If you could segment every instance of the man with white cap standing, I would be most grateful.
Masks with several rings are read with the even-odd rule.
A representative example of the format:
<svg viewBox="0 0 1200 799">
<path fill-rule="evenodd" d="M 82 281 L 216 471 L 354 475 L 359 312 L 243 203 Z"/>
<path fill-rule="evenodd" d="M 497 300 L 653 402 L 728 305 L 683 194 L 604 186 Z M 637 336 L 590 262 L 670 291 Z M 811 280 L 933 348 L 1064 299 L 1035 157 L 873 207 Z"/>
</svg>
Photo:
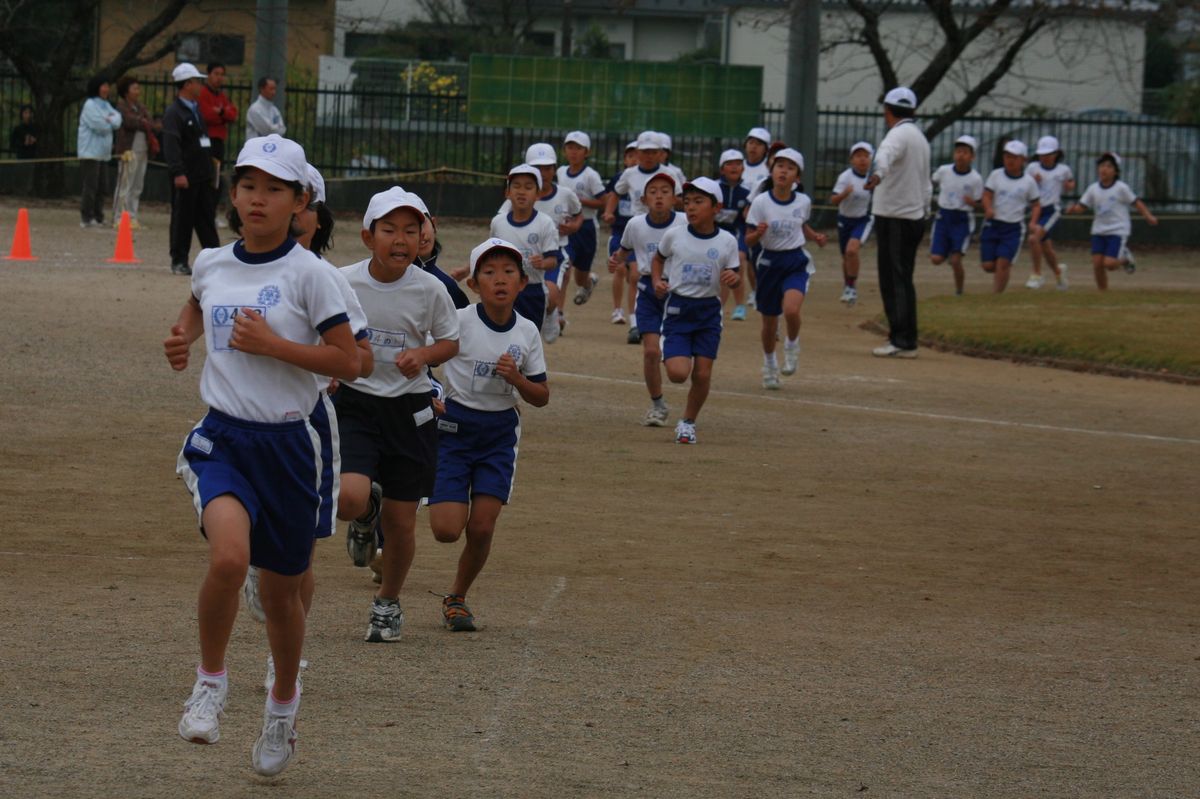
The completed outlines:
<svg viewBox="0 0 1200 799">
<path fill-rule="evenodd" d="M 878 267 L 881 294 L 890 329 L 888 343 L 873 350 L 875 357 L 915 358 L 917 353 L 917 320 L 916 297 L 913 279 L 916 252 L 924 232 L 924 220 L 929 208 L 932 191 L 930 180 L 930 147 L 927 139 L 913 121 L 918 99 L 909 88 L 897 87 L 887 92 L 884 99 L 884 120 L 889 129 L 876 151 L 872 174 L 864 187 L 873 191 L 872 209 L 878 244 Z"/>
<path fill-rule="evenodd" d="M 190 275 L 189 255 L 193 229 L 203 248 L 219 247 L 220 243 L 214 220 L 216 193 L 213 184 L 213 165 L 210 153 L 211 143 L 198 104 L 205 76 L 191 63 L 181 63 L 174 68 L 172 75 L 178 94 L 176 101 L 169 106 L 163 116 L 162 151 L 172 182 L 170 234 L 171 269 L 174 274 Z"/>
</svg>

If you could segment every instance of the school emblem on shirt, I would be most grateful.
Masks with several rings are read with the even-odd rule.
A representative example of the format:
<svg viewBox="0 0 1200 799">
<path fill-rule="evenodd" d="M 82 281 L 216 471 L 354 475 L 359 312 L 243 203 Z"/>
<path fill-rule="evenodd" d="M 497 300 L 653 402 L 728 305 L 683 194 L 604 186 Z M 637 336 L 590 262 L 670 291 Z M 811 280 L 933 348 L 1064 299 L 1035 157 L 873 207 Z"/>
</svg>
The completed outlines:
<svg viewBox="0 0 1200 799">
<path fill-rule="evenodd" d="M 277 147 L 276 143 L 270 142 L 265 142 L 262 147 L 263 152 L 268 153 L 272 153 L 276 151 Z"/>
<path fill-rule="evenodd" d="M 515 361 L 519 362 L 521 355 L 521 346 L 514 344 L 507 348 L 507 352 Z"/>
<path fill-rule="evenodd" d="M 495 371 L 496 364 L 491 362 L 476 360 L 474 367 L 474 375 L 477 377 L 491 377 Z"/>
<path fill-rule="evenodd" d="M 559 204 L 554 206 L 554 211 L 555 215 L 561 215 L 565 213 L 565 206 Z"/>
<path fill-rule="evenodd" d="M 272 284 L 266 286 L 261 289 L 258 295 L 258 304 L 269 307 L 274 307 L 281 301 L 281 291 L 277 285 Z"/>
<path fill-rule="evenodd" d="M 536 233 L 530 233 L 527 238 L 528 243 L 536 245 L 539 242 L 540 236 Z"/>
<path fill-rule="evenodd" d="M 802 215 L 802 210 L 798 208 L 792 211 L 792 215 L 796 218 L 800 218 Z"/>
<path fill-rule="evenodd" d="M 713 259 L 718 258 L 719 254 L 718 248 L 709 248 L 706 254 L 708 258 Z"/>
</svg>

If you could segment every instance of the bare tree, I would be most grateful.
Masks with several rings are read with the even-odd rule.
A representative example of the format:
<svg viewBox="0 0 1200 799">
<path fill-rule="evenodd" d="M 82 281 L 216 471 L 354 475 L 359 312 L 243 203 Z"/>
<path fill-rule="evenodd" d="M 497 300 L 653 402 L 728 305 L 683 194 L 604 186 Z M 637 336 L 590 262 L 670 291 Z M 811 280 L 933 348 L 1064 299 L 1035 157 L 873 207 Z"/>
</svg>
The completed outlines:
<svg viewBox="0 0 1200 799">
<path fill-rule="evenodd" d="M 94 38 L 99 12 L 100 0 L 0 0 L 0 51 L 30 88 L 41 133 L 38 139 L 38 156 L 43 157 L 60 157 L 65 151 L 64 125 L 68 111 L 86 95 L 86 64 L 80 64 L 80 54 L 90 51 L 88 45 Z M 152 42 L 177 19 L 189 0 L 166 0 L 156 15 L 132 32 L 125 44 L 110 60 L 92 72 L 113 81 L 129 70 L 157 61 L 176 48 L 176 36 L 169 37 L 152 47 Z M 55 163 L 38 170 L 36 189 L 41 194 L 59 194 L 62 187 L 62 168 Z"/>
</svg>

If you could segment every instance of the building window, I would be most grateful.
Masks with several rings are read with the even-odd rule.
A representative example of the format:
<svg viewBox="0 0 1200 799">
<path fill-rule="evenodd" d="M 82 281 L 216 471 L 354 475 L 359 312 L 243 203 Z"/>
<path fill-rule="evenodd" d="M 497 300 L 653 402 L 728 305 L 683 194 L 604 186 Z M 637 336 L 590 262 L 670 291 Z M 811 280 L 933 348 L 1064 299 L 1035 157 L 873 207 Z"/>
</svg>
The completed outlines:
<svg viewBox="0 0 1200 799">
<path fill-rule="evenodd" d="M 243 65 L 245 56 L 245 37 L 240 35 L 191 33 L 182 35 L 175 55 L 177 60 L 203 65 L 212 62 L 220 62 L 230 67 Z"/>
</svg>

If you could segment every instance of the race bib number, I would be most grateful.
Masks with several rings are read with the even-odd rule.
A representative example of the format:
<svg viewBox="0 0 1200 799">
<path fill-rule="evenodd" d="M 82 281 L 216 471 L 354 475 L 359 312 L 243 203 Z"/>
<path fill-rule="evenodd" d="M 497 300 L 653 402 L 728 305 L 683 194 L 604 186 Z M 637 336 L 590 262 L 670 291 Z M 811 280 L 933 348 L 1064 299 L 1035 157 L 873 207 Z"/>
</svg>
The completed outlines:
<svg viewBox="0 0 1200 799">
<path fill-rule="evenodd" d="M 679 285 L 707 285 L 711 283 L 713 276 L 713 266 L 706 264 L 685 263 L 682 267 Z"/>
<path fill-rule="evenodd" d="M 222 351 L 236 351 L 229 345 L 237 316 L 241 314 L 243 308 L 249 308 L 256 311 L 265 318 L 268 310 L 266 306 L 256 305 L 215 305 L 210 312 L 210 327 L 212 338 L 212 348 L 213 352 Z"/>
<path fill-rule="evenodd" d="M 406 333 L 373 328 L 368 328 L 368 339 L 375 353 L 376 360 L 380 362 L 394 363 L 396 357 L 406 349 Z"/>
<path fill-rule="evenodd" d="M 475 360 L 471 388 L 473 393 L 500 395 L 511 395 L 514 387 L 497 373 L 497 362 Z"/>
</svg>

